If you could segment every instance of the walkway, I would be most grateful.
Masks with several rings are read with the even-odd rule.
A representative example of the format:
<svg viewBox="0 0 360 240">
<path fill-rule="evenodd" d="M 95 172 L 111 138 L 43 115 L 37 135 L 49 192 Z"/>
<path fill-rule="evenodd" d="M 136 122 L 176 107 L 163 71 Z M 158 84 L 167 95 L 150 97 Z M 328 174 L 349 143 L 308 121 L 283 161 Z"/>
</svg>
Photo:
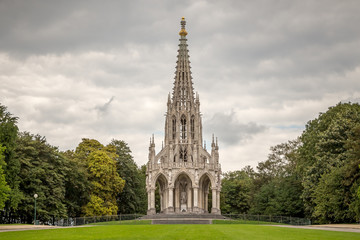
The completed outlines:
<svg viewBox="0 0 360 240">
<path fill-rule="evenodd" d="M 323 230 L 332 231 L 351 232 L 360 233 L 360 224 L 330 224 L 326 225 L 314 225 L 302 226 L 284 225 L 270 225 L 273 226 L 280 227 L 297 228 L 308 229 Z"/>
</svg>

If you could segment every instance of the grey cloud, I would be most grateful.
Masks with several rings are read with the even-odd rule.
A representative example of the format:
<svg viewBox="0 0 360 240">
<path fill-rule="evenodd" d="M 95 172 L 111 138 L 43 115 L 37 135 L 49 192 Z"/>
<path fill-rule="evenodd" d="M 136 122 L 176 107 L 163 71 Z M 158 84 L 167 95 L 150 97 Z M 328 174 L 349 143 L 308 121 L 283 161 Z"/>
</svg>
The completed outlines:
<svg viewBox="0 0 360 240">
<path fill-rule="evenodd" d="M 253 149 L 249 150 L 248 145 L 257 146 L 260 137 L 266 139 L 262 144 L 275 144 L 296 137 L 297 131 L 288 127 L 302 125 L 341 100 L 358 101 L 360 92 L 360 33 L 358 29 L 360 6 L 357 1 L 322 0 L 318 1 L 241 1 L 233 0 L 215 1 L 211 0 L 195 1 L 156 0 L 122 1 L 22 1 L 2 0 L 0 6 L 0 99 L 19 119 L 22 130 L 40 133 L 50 138 L 63 149 L 76 146 L 82 137 L 91 137 L 100 139 L 123 138 L 128 140 L 138 161 L 146 161 L 148 136 L 152 133 L 159 135 L 163 132 L 167 93 L 172 91 L 176 61 L 180 17 L 186 17 L 189 49 L 195 91 L 199 92 L 202 109 L 204 113 L 204 135 L 214 132 L 225 145 L 247 154 L 247 159 L 253 159 Z M 235 111 L 224 114 L 224 107 Z M 265 160 L 268 152 L 261 152 L 264 158 L 258 160 Z M 231 166 L 232 169 L 243 167 Z M 270 145 L 261 148 L 269 149 Z"/>
<path fill-rule="evenodd" d="M 219 112 L 214 114 L 213 117 L 206 122 L 204 122 L 206 129 L 211 129 L 214 133 L 214 134 L 218 136 L 221 141 L 228 145 L 235 145 L 239 143 L 244 142 L 251 139 L 253 135 L 263 132 L 267 129 L 265 126 L 258 124 L 254 122 L 244 123 L 239 122 L 236 117 L 236 113 L 233 111 L 228 114 Z"/>
<path fill-rule="evenodd" d="M 101 114 L 106 114 L 110 106 L 110 105 L 114 99 L 114 96 L 112 96 L 105 104 L 101 105 L 95 107 L 96 110 L 98 110 L 98 113 Z"/>
</svg>

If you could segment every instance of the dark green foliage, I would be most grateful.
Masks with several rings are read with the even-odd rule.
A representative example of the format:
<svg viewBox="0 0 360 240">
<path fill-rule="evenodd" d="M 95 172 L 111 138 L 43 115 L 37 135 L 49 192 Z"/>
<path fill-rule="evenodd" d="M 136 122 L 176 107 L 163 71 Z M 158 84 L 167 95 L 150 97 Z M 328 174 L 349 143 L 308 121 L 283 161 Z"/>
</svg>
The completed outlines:
<svg viewBox="0 0 360 240">
<path fill-rule="evenodd" d="M 303 145 L 299 149 L 300 156 L 299 163 L 299 168 L 303 173 L 303 182 L 304 190 L 302 195 L 305 205 L 307 215 L 316 221 L 325 223 L 330 222 L 353 222 L 359 219 L 359 200 L 356 195 L 359 184 L 359 156 L 357 144 L 358 144 L 358 129 L 360 125 L 360 108 L 359 104 L 341 103 L 336 106 L 331 108 L 325 113 L 321 114 L 318 118 L 311 121 L 306 125 L 306 129 L 301 137 Z"/>
<path fill-rule="evenodd" d="M 277 215 L 303 217 L 303 203 L 301 197 L 302 188 L 301 181 L 301 177 L 296 170 L 298 158 L 298 147 L 300 143 L 299 139 L 296 140 L 287 142 L 270 148 L 272 149 L 267 161 L 258 163 L 258 172 L 255 176 L 255 192 L 253 200 L 253 204 L 250 212 L 253 214 L 258 214 Z"/>
<path fill-rule="evenodd" d="M 90 189 L 91 185 L 89 179 L 86 163 L 80 161 L 74 157 L 74 151 L 67 151 L 62 154 L 68 159 L 68 167 L 64 170 L 66 171 L 65 188 L 65 202 L 67 207 L 68 217 L 77 217 L 82 215 L 82 206 L 86 205 L 90 198 Z"/>
<path fill-rule="evenodd" d="M 4 153 L 5 159 L 4 158 L 5 164 L 3 169 L 5 176 L 5 180 L 10 188 L 11 190 L 10 195 L 4 209 L 5 211 L 0 214 L 9 219 L 13 213 L 16 209 L 23 196 L 19 188 L 20 180 L 19 176 L 20 170 L 20 163 L 18 159 L 14 157 L 15 150 L 16 144 L 17 132 L 18 134 L 17 120 L 18 118 L 13 116 L 11 113 L 7 112 L 7 108 L 0 104 L 0 143 L 5 149 Z"/>
<path fill-rule="evenodd" d="M 4 168 L 6 164 L 4 160 L 5 156 L 3 154 L 5 147 L 2 147 L 0 144 L 0 209 L 3 209 L 5 205 L 5 203 L 9 196 L 10 190 L 10 188 L 6 182 L 3 168 Z"/>
<path fill-rule="evenodd" d="M 243 170 L 241 171 L 237 171 L 225 173 L 222 180 L 222 195 L 226 196 L 223 200 L 221 207 L 221 213 L 246 213 L 250 209 L 251 201 L 252 196 L 251 196 L 253 185 L 253 179 Z"/>
<path fill-rule="evenodd" d="M 52 146 L 47 143 L 45 138 L 38 135 L 33 135 L 26 132 L 19 134 L 16 147 L 16 158 L 21 162 L 20 180 L 21 178 L 20 189 L 24 196 L 21 202 L 18 206 L 17 214 L 24 222 L 31 223 L 34 215 L 34 193 L 38 194 L 37 205 L 37 218 L 44 222 L 48 222 L 56 218 L 61 218 L 67 216 L 65 201 L 65 181 L 66 177 L 65 173 L 67 169 L 66 158 L 59 152 L 57 148 Z"/>
<path fill-rule="evenodd" d="M 119 140 L 113 139 L 109 145 L 116 147 L 116 154 L 119 156 L 116 158 L 117 170 L 119 174 L 125 181 L 125 186 L 123 190 L 117 198 L 118 208 L 119 213 L 125 214 L 130 213 L 140 213 L 145 214 L 147 207 L 147 198 L 145 180 L 146 176 L 144 171 L 141 169 L 139 169 L 132 156 L 131 151 L 126 142 Z"/>
</svg>

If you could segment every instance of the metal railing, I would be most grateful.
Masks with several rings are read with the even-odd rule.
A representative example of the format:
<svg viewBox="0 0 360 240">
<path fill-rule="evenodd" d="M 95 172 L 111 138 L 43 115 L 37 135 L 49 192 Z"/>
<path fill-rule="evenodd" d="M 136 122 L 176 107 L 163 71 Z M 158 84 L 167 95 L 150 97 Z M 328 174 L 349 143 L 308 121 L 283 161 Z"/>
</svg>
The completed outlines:
<svg viewBox="0 0 360 240">
<path fill-rule="evenodd" d="M 260 215 L 239 214 L 221 214 L 225 218 L 220 220 L 219 217 L 214 218 L 212 224 L 275 224 L 304 225 L 311 225 L 311 221 L 306 218 L 302 218 L 287 216 Z M 144 220 L 140 219 L 145 215 L 139 214 L 119 214 L 121 215 L 104 216 L 82 217 L 61 219 L 54 222 L 47 224 L 58 226 L 75 226 L 97 224 L 101 223 L 105 225 L 108 224 L 129 224 L 133 225 L 142 224 L 150 224 L 150 220 Z M 199 215 L 199 218 L 210 219 L 208 216 L 205 218 L 201 215 Z"/>
<path fill-rule="evenodd" d="M 259 215 L 239 214 L 222 214 L 227 220 L 231 220 L 235 224 L 279 224 L 300 225 L 311 225 L 311 220 L 306 218 L 293 217 L 289 216 L 283 216 L 263 215 Z"/>
<path fill-rule="evenodd" d="M 119 222 L 119 224 L 143 224 L 140 220 L 140 218 L 145 215 L 139 214 L 121 214 L 119 215 L 103 216 L 83 217 L 71 218 L 61 219 L 54 222 L 53 225 L 58 226 L 78 226 L 82 225 L 93 224 L 111 222 Z"/>
</svg>

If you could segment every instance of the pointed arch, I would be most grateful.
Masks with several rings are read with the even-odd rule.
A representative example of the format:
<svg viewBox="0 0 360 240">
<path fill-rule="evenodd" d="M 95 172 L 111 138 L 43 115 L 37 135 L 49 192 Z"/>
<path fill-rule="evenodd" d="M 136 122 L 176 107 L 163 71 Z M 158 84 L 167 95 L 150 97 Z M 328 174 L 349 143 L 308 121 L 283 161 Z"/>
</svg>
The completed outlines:
<svg viewBox="0 0 360 240">
<path fill-rule="evenodd" d="M 154 199 L 151 200 L 154 201 L 153 205 L 155 208 L 155 212 L 163 213 L 167 208 L 168 207 L 167 202 L 167 196 L 168 180 L 166 176 L 162 172 L 158 173 L 154 179 L 154 182 L 153 187 L 155 188 L 154 195 Z"/>
<path fill-rule="evenodd" d="M 181 171 L 175 174 L 173 179 L 174 179 L 173 183 L 175 183 L 175 182 L 181 174 L 182 175 L 186 175 L 191 181 L 191 185 L 194 186 L 195 184 L 194 178 L 188 171 L 184 170 L 182 171 Z"/>
<path fill-rule="evenodd" d="M 201 176 L 199 180 L 199 207 L 202 212 L 206 213 L 211 211 L 209 208 L 210 205 L 213 205 L 208 203 L 210 202 L 211 201 L 212 204 L 212 199 L 211 200 L 212 194 L 212 190 L 214 187 L 214 179 L 210 173 L 208 172 L 204 172 Z M 210 201 L 209 202 L 209 197 L 210 199 Z"/>
<path fill-rule="evenodd" d="M 151 186 L 156 187 L 156 182 L 159 180 L 163 182 L 163 183 L 167 185 L 168 183 L 168 179 L 164 173 L 160 172 L 158 173 L 157 173 L 153 179 L 152 184 L 151 182 Z"/>
<path fill-rule="evenodd" d="M 200 176 L 199 181 L 200 182 L 196 183 L 200 185 L 201 181 L 203 181 L 203 179 L 206 175 L 209 179 L 211 184 L 211 186 L 215 186 L 215 180 L 213 176 L 208 172 L 205 172 Z"/>
</svg>

